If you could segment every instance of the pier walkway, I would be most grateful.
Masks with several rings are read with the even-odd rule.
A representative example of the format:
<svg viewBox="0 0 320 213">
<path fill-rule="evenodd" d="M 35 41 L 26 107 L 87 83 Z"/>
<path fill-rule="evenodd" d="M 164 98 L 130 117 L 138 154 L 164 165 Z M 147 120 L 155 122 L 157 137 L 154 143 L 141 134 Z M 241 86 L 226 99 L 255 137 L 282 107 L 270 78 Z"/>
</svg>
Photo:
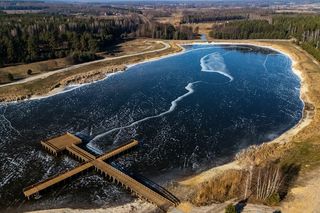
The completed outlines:
<svg viewBox="0 0 320 213">
<path fill-rule="evenodd" d="M 162 209 L 167 209 L 171 206 L 175 206 L 175 203 L 152 190 L 134 179 L 119 170 L 104 162 L 98 159 L 93 162 L 94 165 L 99 172 L 103 173 L 106 177 L 110 177 L 113 181 L 117 182 L 124 186 L 125 188 L 129 189 L 133 192 L 137 193 L 138 196 L 143 198 L 152 203 L 153 203 Z"/>
<path fill-rule="evenodd" d="M 75 145 L 71 145 L 71 146 L 66 147 L 66 149 L 69 153 L 77 158 L 82 161 L 85 162 L 91 161 L 95 159 L 96 157 L 93 155 L 82 149 Z"/>
<path fill-rule="evenodd" d="M 39 192 L 40 192 L 51 187 L 76 175 L 94 166 L 90 163 L 85 163 L 75 168 L 56 175 L 40 182 L 27 187 L 23 190 L 24 195 L 29 199 L 31 196 L 39 194 Z"/>
<path fill-rule="evenodd" d="M 165 196 L 166 193 L 160 194 L 156 191 L 155 191 L 114 167 L 104 161 L 128 150 L 138 145 L 138 141 L 134 140 L 97 157 L 82 149 L 77 145 L 81 143 L 81 139 L 69 133 L 60 136 L 46 141 L 41 141 L 42 146 L 51 153 L 56 156 L 61 152 L 65 150 L 70 154 L 83 163 L 80 165 L 70 170 L 64 172 L 32 185 L 23 190 L 25 197 L 29 198 L 37 195 L 41 192 L 70 178 L 82 173 L 83 172 L 93 168 L 114 182 L 120 184 L 139 196 L 156 205 L 163 210 L 167 211 L 170 207 L 179 205 L 179 201 L 177 198 L 170 196 Z"/>
</svg>

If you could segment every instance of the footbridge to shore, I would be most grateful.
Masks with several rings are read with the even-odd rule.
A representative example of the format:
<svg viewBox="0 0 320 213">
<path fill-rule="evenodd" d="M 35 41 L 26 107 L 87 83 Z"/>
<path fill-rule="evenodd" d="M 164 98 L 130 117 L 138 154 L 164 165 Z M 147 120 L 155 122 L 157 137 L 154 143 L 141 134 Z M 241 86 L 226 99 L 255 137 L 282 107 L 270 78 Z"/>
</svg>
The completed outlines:
<svg viewBox="0 0 320 213">
<path fill-rule="evenodd" d="M 50 188 L 73 177 L 77 176 L 86 171 L 93 169 L 103 175 L 114 183 L 119 184 L 138 196 L 156 205 L 162 210 L 166 211 L 172 207 L 179 206 L 180 200 L 170 193 L 170 192 L 159 186 L 158 188 L 148 186 L 146 183 L 150 181 L 143 177 L 135 178 L 121 169 L 115 167 L 105 161 L 122 153 L 138 145 L 138 141 L 134 140 L 99 156 L 95 156 L 88 152 L 78 146 L 82 141 L 81 139 L 69 133 L 67 133 L 62 135 L 45 141 L 41 141 L 41 145 L 49 152 L 56 156 L 65 151 L 83 163 L 78 166 L 42 181 L 25 188 L 23 191 L 24 195 L 29 199 L 34 196 L 36 196 L 41 192 Z M 152 182 L 154 187 L 156 184 Z"/>
</svg>

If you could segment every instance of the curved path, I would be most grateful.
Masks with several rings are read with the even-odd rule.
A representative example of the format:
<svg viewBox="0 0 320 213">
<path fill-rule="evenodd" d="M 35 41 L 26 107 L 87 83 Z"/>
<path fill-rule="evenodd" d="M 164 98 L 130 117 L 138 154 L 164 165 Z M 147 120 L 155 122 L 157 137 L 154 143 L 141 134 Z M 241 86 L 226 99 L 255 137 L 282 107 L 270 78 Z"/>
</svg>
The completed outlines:
<svg viewBox="0 0 320 213">
<path fill-rule="evenodd" d="M 159 49 L 130 54 L 121 56 L 106 58 L 99 60 L 92 61 L 84 63 L 71 66 L 66 68 L 58 69 L 59 70 L 43 73 L 30 77 L 17 81 L 11 83 L 0 85 L 0 87 L 4 87 L 14 85 L 20 84 L 28 82 L 39 79 L 43 79 L 48 77 L 57 73 L 65 72 L 81 67 L 92 64 L 101 62 L 124 58 L 128 57 L 141 55 L 149 53 L 158 52 L 168 49 L 171 46 L 167 43 L 162 41 L 156 41 L 157 43 L 161 43 L 165 46 Z"/>
</svg>

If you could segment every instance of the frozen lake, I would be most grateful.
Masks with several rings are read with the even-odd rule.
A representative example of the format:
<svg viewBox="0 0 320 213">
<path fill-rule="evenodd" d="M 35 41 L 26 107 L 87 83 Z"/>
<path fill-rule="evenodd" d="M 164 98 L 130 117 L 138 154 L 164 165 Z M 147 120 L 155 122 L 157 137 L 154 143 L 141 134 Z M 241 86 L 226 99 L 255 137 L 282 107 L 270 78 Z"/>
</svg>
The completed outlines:
<svg viewBox="0 0 320 213">
<path fill-rule="evenodd" d="M 70 89 L 70 91 L 46 98 L 9 104 L 0 104 L 0 210 L 7 208 L 35 209 L 56 208 L 75 206 L 96 207 L 128 202 L 133 198 L 119 187 L 109 183 L 98 175 L 90 174 L 80 178 L 43 196 L 38 200 L 25 203 L 21 190 L 27 186 L 66 169 L 78 165 L 76 161 L 65 155 L 55 159 L 40 148 L 39 140 L 68 131 L 87 136 L 86 149 L 97 154 L 124 143 L 133 138 L 140 141 L 139 147 L 129 154 L 118 159 L 116 163 L 157 181 L 161 179 L 165 182 L 166 176 L 175 177 L 171 174 L 190 174 L 231 160 L 238 151 L 249 146 L 273 139 L 298 123 L 302 116 L 303 104 L 300 98 L 300 81 L 291 68 L 291 60 L 286 56 L 272 50 L 244 45 L 208 45 L 188 45 L 184 53 L 154 61 L 143 63 L 130 67 L 127 71 L 116 74 L 98 82 Z"/>
</svg>

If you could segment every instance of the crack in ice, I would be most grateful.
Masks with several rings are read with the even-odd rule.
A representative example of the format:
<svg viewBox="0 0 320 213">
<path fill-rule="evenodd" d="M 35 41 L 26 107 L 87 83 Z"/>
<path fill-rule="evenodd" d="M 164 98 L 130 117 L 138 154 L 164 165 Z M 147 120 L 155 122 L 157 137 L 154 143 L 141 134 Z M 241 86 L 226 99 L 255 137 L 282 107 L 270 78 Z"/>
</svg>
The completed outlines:
<svg viewBox="0 0 320 213">
<path fill-rule="evenodd" d="M 169 109 L 157 115 L 149 116 L 139 120 L 135 121 L 128 125 L 115 128 L 100 134 L 94 137 L 87 145 L 88 148 L 95 152 L 97 152 L 97 151 L 91 144 L 91 142 L 95 141 L 111 133 L 116 131 L 125 129 L 131 127 L 132 127 L 140 123 L 151 119 L 158 118 L 170 113 L 176 109 L 178 103 L 186 97 L 194 93 L 193 85 L 197 84 L 198 83 L 202 81 L 195 81 L 197 82 L 188 83 L 188 84 L 185 88 L 188 92 L 180 96 L 171 102 L 171 105 Z"/>
<path fill-rule="evenodd" d="M 20 130 L 19 132 L 16 128 L 13 127 L 11 122 L 10 120 L 6 118 L 5 114 L 7 109 L 7 106 L 5 106 L 3 113 L 2 112 L 1 116 L 3 119 L 3 121 L 7 122 L 9 129 L 13 130 L 14 131 L 19 135 L 21 136 Z M 2 124 L 5 128 L 7 126 L 2 122 Z"/>
<path fill-rule="evenodd" d="M 171 102 L 170 108 L 166 111 L 156 115 L 146 117 L 142 119 L 133 122 L 125 126 L 118 127 L 104 132 L 96 136 L 86 145 L 88 149 L 96 153 L 103 153 L 99 149 L 94 146 L 92 142 L 94 142 L 99 139 L 103 137 L 116 131 L 120 131 L 124 129 L 132 127 L 138 124 L 151 119 L 158 118 L 170 113 L 176 109 L 178 103 L 186 97 L 194 93 L 193 85 L 198 83 L 202 81 L 195 81 L 188 84 L 185 88 L 188 92 L 180 96 Z M 233 52 L 233 51 L 222 54 L 216 52 L 206 55 L 200 59 L 201 71 L 203 72 L 218 73 L 228 78 L 229 78 L 229 82 L 233 81 L 234 79 L 228 71 L 225 64 L 223 56 Z M 200 50 L 221 48 L 219 47 L 203 47 L 205 48 L 200 48 L 188 50 L 183 53 L 185 53 Z M 237 47 L 238 46 L 227 46 L 226 49 Z M 248 47 L 242 47 L 250 50 L 248 51 L 252 51 L 252 48 Z"/>
<path fill-rule="evenodd" d="M 266 64 L 270 55 L 271 56 L 282 55 L 280 54 L 274 53 L 270 53 L 269 55 L 268 53 L 263 63 L 263 66 L 266 72 L 268 72 L 269 71 L 267 67 L 266 68 Z"/>
</svg>

